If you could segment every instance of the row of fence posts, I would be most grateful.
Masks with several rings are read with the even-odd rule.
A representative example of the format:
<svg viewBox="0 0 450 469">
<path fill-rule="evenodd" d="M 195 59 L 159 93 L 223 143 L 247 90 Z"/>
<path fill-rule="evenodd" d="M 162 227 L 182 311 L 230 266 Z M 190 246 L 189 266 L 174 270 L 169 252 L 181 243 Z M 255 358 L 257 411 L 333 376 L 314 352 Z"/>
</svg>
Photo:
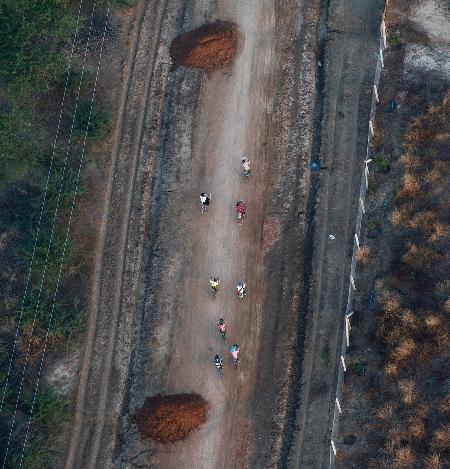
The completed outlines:
<svg viewBox="0 0 450 469">
<path fill-rule="evenodd" d="M 345 359 L 346 353 L 350 343 L 350 338 L 351 324 L 350 319 L 353 314 L 352 308 L 353 300 L 353 296 L 356 289 L 355 281 L 356 275 L 356 255 L 360 244 L 359 240 L 363 215 L 365 212 L 365 198 L 369 183 L 369 163 L 372 161 L 370 157 L 370 149 L 372 138 L 374 134 L 374 121 L 377 104 L 379 102 L 378 87 L 382 68 L 384 67 L 383 52 L 387 48 L 385 17 L 386 9 L 389 0 L 386 0 L 380 28 L 380 35 L 379 48 L 377 54 L 377 61 L 375 73 L 368 131 L 367 146 L 361 182 L 358 208 L 350 273 L 348 296 L 346 310 L 344 316 L 344 331 L 340 356 L 334 408 L 333 421 L 330 439 L 330 459 L 329 468 L 334 469 L 337 452 L 337 440 L 339 421 L 339 415 L 343 413 L 340 400 L 344 374 L 347 370 Z"/>
</svg>

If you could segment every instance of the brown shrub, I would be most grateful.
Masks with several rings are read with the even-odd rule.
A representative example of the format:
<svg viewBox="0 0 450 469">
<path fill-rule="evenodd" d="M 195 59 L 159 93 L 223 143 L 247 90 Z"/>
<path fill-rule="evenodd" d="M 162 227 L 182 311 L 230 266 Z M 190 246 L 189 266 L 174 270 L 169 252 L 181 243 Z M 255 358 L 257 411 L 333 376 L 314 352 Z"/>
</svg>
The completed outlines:
<svg viewBox="0 0 450 469">
<path fill-rule="evenodd" d="M 416 343 L 413 338 L 407 338 L 402 341 L 394 350 L 392 354 L 395 360 L 405 360 L 410 358 L 417 348 Z"/>
<path fill-rule="evenodd" d="M 419 417 L 415 417 L 410 421 L 409 426 L 408 426 L 411 438 L 417 440 L 422 440 L 426 434 L 424 420 Z"/>
<path fill-rule="evenodd" d="M 446 450 L 450 450 L 450 425 L 446 425 L 448 426 L 443 427 L 435 432 L 434 434 L 432 443 L 434 447 Z"/>
<path fill-rule="evenodd" d="M 403 176 L 403 185 L 397 194 L 398 197 L 403 198 L 413 198 L 419 195 L 421 187 L 419 180 L 415 176 L 408 173 Z"/>
<path fill-rule="evenodd" d="M 436 315 L 432 313 L 429 313 L 425 318 L 425 323 L 426 327 L 433 330 L 441 327 L 443 323 L 443 318 L 440 316 Z"/>
<path fill-rule="evenodd" d="M 410 405 L 414 403 L 416 399 L 415 386 L 414 382 L 409 379 L 405 379 L 400 381 L 399 380 L 398 387 L 401 394 L 402 400 L 406 405 Z"/>
<path fill-rule="evenodd" d="M 380 420 L 389 421 L 393 418 L 395 411 L 395 407 L 391 404 L 385 404 L 385 405 L 374 411 L 374 416 Z"/>
<path fill-rule="evenodd" d="M 417 168 L 419 164 L 419 160 L 409 153 L 406 153 L 400 157 L 400 161 L 407 171 L 411 172 Z"/>
<path fill-rule="evenodd" d="M 445 311 L 450 313 L 450 298 L 446 300 L 444 304 L 444 309 Z"/>
<path fill-rule="evenodd" d="M 450 393 L 443 398 L 442 404 L 441 402 L 440 407 L 441 412 L 450 413 Z"/>
<path fill-rule="evenodd" d="M 399 369 L 398 365 L 397 364 L 393 362 L 389 362 L 385 367 L 384 371 L 386 375 L 391 376 L 391 377 L 396 375 L 398 373 Z"/>
<path fill-rule="evenodd" d="M 386 295 L 386 296 L 383 303 L 383 308 L 386 313 L 391 314 L 397 313 L 399 311 L 401 303 L 401 296 L 396 293 L 391 292 Z"/>
<path fill-rule="evenodd" d="M 172 443 L 184 439 L 194 430 L 206 422 L 208 408 L 208 404 L 203 397 L 197 394 L 177 394 L 164 396 L 160 395 L 154 396 L 146 399 L 141 409 L 132 417 L 132 421 L 137 424 L 140 433 L 145 437 L 163 444 Z"/>
<path fill-rule="evenodd" d="M 412 203 L 406 203 L 393 210 L 390 216 L 390 220 L 393 225 L 397 227 L 408 226 L 412 217 L 413 212 L 414 208 Z"/>
<path fill-rule="evenodd" d="M 441 469 L 443 466 L 440 455 L 437 453 L 433 453 L 429 455 L 428 455 L 425 460 L 425 468 L 428 469 Z"/>
<path fill-rule="evenodd" d="M 409 241 L 406 244 L 406 251 L 402 258 L 402 262 L 407 265 L 414 269 L 421 269 L 426 267 L 433 261 L 437 259 L 437 253 L 431 249 L 423 245 L 422 245 Z"/>
<path fill-rule="evenodd" d="M 443 161 L 435 161 L 431 170 L 426 174 L 425 178 L 428 183 L 432 185 L 440 184 L 444 182 L 445 183 L 447 182 L 448 174 L 448 164 Z"/>
<path fill-rule="evenodd" d="M 430 229 L 430 225 L 436 221 L 436 214 L 429 210 L 425 211 L 422 211 L 413 216 L 409 223 L 409 226 L 414 229 L 421 228 L 426 231 Z"/>
<path fill-rule="evenodd" d="M 430 230 L 429 229 L 430 235 L 429 240 L 432 242 L 440 240 L 444 238 L 448 237 L 450 231 L 449 229 L 449 225 L 445 223 L 438 221 L 437 221 L 431 225 Z"/>
<path fill-rule="evenodd" d="M 415 457 L 412 450 L 409 446 L 403 446 L 405 447 L 398 448 L 395 453 L 394 460 L 393 468 L 406 468 L 410 469 L 414 466 L 415 462 Z"/>
<path fill-rule="evenodd" d="M 359 246 L 356 253 L 356 258 L 357 262 L 364 265 L 368 262 L 370 255 L 370 248 L 367 246 Z"/>
</svg>

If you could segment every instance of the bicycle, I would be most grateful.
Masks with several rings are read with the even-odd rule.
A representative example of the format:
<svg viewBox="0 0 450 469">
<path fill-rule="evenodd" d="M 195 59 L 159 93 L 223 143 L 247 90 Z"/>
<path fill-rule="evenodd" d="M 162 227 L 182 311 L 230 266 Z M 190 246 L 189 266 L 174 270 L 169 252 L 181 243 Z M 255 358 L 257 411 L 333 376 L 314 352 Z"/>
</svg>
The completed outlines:
<svg viewBox="0 0 450 469">
<path fill-rule="evenodd" d="M 215 365 L 220 377 L 223 378 L 224 374 L 223 367 L 223 359 L 221 355 L 216 355 L 215 358 Z"/>
</svg>

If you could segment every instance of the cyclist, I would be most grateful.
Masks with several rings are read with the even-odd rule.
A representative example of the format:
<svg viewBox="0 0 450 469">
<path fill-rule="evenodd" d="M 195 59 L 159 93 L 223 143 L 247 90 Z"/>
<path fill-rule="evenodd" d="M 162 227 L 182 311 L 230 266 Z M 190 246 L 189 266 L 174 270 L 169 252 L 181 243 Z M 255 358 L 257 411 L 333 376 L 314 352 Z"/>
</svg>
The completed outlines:
<svg viewBox="0 0 450 469">
<path fill-rule="evenodd" d="M 209 193 L 201 193 L 200 197 L 202 205 L 204 205 L 208 206 L 210 204 L 211 198 L 211 194 Z"/>
<path fill-rule="evenodd" d="M 223 358 L 221 355 L 217 354 L 215 356 L 215 365 L 221 376 L 223 376 Z"/>
<path fill-rule="evenodd" d="M 246 283 L 244 282 L 238 281 L 237 286 L 237 294 L 240 299 L 243 300 L 245 295 L 246 295 Z"/>
<path fill-rule="evenodd" d="M 212 277 L 209 281 L 211 286 L 212 292 L 213 290 L 213 295 L 214 299 L 219 290 L 220 279 L 216 277 Z"/>
<path fill-rule="evenodd" d="M 249 159 L 244 156 L 241 161 L 241 165 L 242 165 L 244 171 L 244 175 L 248 178 L 251 174 L 250 162 Z"/>
<path fill-rule="evenodd" d="M 230 346 L 230 352 L 232 356 L 235 368 L 236 367 L 238 366 L 239 360 L 238 356 L 240 351 L 240 349 L 239 345 L 235 343 L 231 348 Z"/>
<path fill-rule="evenodd" d="M 224 343 L 226 343 L 226 321 L 223 319 L 221 317 L 217 323 L 217 326 L 218 330 L 221 335 L 223 340 L 224 340 Z"/>
</svg>

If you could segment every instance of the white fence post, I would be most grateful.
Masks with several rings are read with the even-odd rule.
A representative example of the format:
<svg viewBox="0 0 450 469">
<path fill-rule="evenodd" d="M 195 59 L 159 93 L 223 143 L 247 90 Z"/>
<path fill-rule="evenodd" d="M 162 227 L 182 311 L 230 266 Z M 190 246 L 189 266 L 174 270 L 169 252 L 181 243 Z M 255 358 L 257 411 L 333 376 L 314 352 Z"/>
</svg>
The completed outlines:
<svg viewBox="0 0 450 469">
<path fill-rule="evenodd" d="M 336 405 L 339 412 L 340 413 L 342 413 L 342 411 L 339 400 L 336 396 Z"/>
<path fill-rule="evenodd" d="M 346 315 L 345 320 L 345 327 L 346 341 L 346 345 L 348 348 L 350 344 L 349 339 L 350 327 L 350 323 L 348 318 Z"/>
<path fill-rule="evenodd" d="M 341 360 L 344 371 L 345 373 L 346 371 L 346 367 L 344 358 L 341 354 Z"/>
<path fill-rule="evenodd" d="M 353 290 L 356 290 L 354 279 L 352 275 L 350 275 L 350 280 Z"/>
<path fill-rule="evenodd" d="M 370 133 L 373 138 L 374 135 L 374 130 L 372 120 L 369 120 L 369 127 Z"/>
<path fill-rule="evenodd" d="M 374 90 L 374 95 L 377 103 L 379 102 L 379 98 L 378 94 L 377 87 L 375 84 L 373 88 Z"/>
<path fill-rule="evenodd" d="M 383 52 L 381 48 L 379 50 L 381 65 L 383 68 L 384 66 Z"/>
<path fill-rule="evenodd" d="M 357 233 L 355 233 L 355 241 L 358 248 L 360 247 L 359 239 Z"/>
<path fill-rule="evenodd" d="M 365 212 L 364 199 L 363 201 L 362 197 L 360 197 L 360 205 L 363 215 Z"/>
<path fill-rule="evenodd" d="M 384 18 L 381 23 L 381 32 L 383 43 L 383 47 L 385 48 L 387 47 L 386 32 L 386 28 Z"/>
<path fill-rule="evenodd" d="M 334 456 L 336 457 L 336 453 L 337 455 L 335 444 L 333 440 L 331 440 L 331 445 Z"/>
</svg>

